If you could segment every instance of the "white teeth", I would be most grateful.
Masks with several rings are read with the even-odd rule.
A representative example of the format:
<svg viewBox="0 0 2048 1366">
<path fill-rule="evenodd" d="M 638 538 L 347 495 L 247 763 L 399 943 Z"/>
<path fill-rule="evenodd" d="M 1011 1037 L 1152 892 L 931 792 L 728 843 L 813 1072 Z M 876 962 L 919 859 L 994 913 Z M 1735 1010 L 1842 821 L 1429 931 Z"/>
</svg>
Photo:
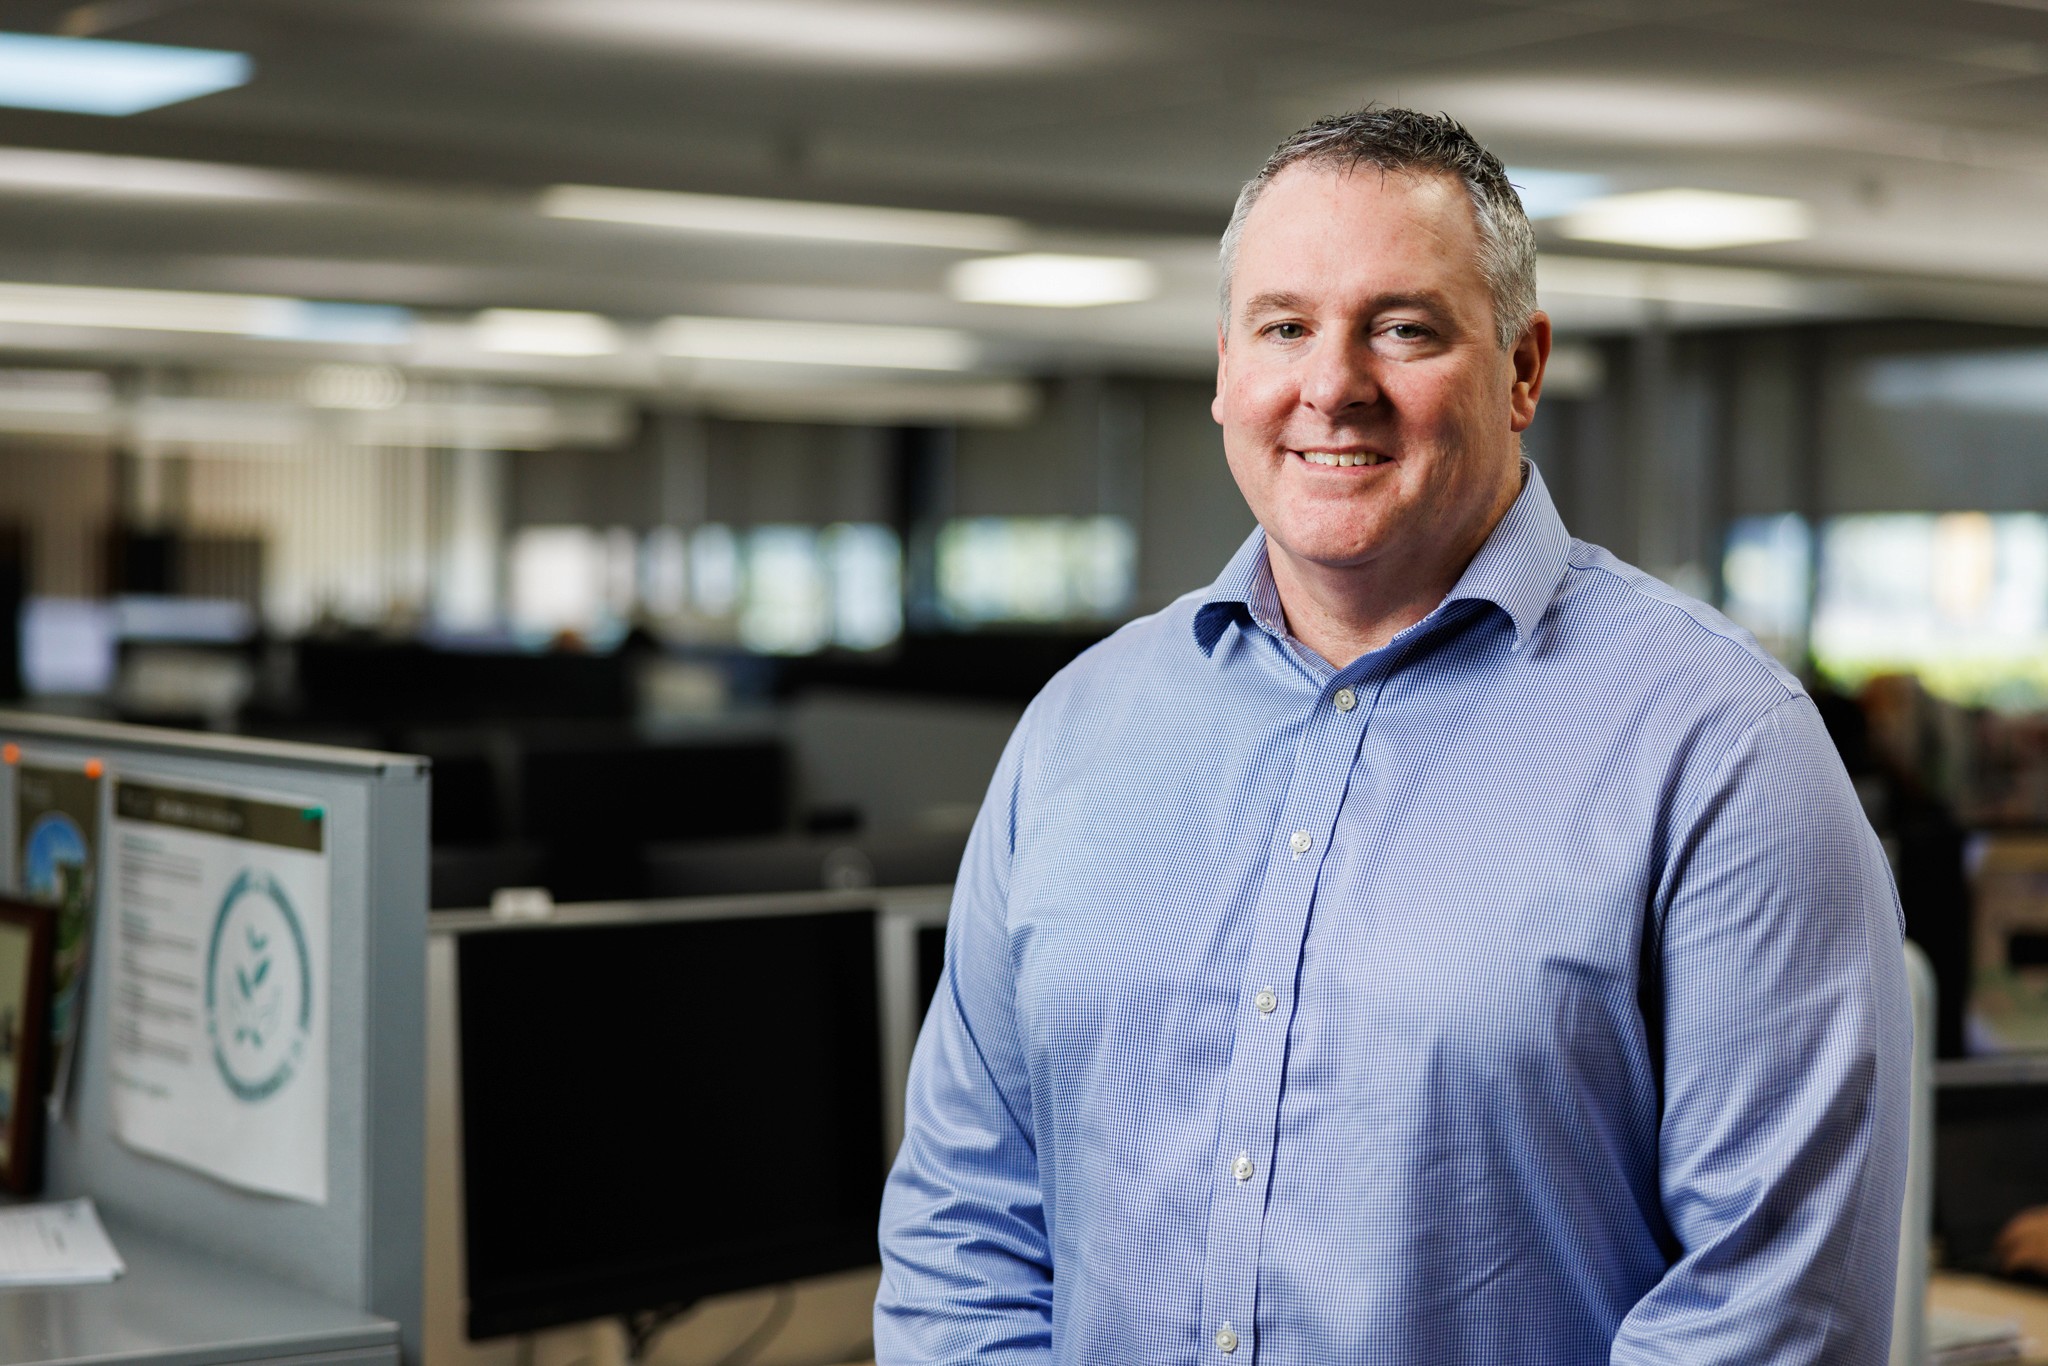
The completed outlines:
<svg viewBox="0 0 2048 1366">
<path fill-rule="evenodd" d="M 1315 451 L 1302 451 L 1302 456 L 1309 463 L 1326 466 L 1343 467 L 1376 465 L 1384 462 L 1386 457 L 1371 453 L 1352 454 Z"/>
</svg>

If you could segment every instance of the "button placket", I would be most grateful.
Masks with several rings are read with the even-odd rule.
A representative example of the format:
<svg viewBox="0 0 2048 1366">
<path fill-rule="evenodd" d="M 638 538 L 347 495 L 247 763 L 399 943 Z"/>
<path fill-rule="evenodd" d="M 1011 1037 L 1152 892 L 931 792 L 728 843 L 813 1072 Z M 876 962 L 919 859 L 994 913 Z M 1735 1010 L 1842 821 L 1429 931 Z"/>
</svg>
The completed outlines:
<svg viewBox="0 0 2048 1366">
<path fill-rule="evenodd" d="M 1295 772 L 1302 781 L 1290 783 L 1272 826 L 1290 857 L 1272 862 L 1260 892 L 1239 1000 L 1252 1008 L 1236 1042 L 1224 1087 L 1223 1112 L 1214 1157 L 1217 1184 L 1206 1241 L 1202 1304 L 1218 1352 L 1230 1356 L 1244 1339 L 1234 1324 L 1251 1320 L 1265 1230 L 1267 1183 L 1262 1174 L 1275 1160 L 1273 1149 L 1293 1002 L 1286 1013 L 1277 983 L 1295 980 L 1316 887 L 1372 711 L 1375 684 L 1371 680 L 1310 698 L 1305 730 L 1297 749 Z"/>
</svg>

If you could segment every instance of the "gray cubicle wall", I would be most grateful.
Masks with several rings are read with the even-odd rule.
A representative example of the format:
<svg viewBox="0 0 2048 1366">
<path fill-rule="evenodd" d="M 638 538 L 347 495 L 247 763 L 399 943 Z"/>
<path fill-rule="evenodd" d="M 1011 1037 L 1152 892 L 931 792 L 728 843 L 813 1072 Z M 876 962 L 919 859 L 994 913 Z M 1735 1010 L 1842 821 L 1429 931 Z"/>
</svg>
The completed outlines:
<svg viewBox="0 0 2048 1366">
<path fill-rule="evenodd" d="M 330 868 L 328 1198 L 324 1207 L 255 1194 L 128 1148 L 113 1136 L 108 1088 L 107 956 L 93 956 L 72 1112 L 51 1128 L 47 1187 L 51 1196 L 91 1195 L 112 1218 L 398 1323 L 405 1360 L 417 1366 L 419 1358 L 423 1238 L 425 945 L 427 924 L 428 764 L 416 757 L 0 712 L 0 742 L 19 743 L 26 759 L 104 763 L 108 775 L 263 789 L 319 801 L 326 809 Z M 15 774 L 10 764 L 0 784 L 4 886 L 14 886 Z M 119 894 L 100 877 L 102 928 Z"/>
</svg>

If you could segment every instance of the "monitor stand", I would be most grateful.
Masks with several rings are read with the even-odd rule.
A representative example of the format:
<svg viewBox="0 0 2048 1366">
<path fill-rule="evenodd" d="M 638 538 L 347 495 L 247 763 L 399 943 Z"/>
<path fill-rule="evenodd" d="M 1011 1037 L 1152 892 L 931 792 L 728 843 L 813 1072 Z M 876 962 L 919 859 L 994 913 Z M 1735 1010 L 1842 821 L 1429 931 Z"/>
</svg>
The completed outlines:
<svg viewBox="0 0 2048 1366">
<path fill-rule="evenodd" d="M 671 1304 L 657 1309 L 630 1312 L 618 1316 L 624 1335 L 623 1366 L 643 1366 L 653 1341 L 671 1324 L 694 1308 L 697 1300 Z"/>
<path fill-rule="evenodd" d="M 618 1316 L 624 1335 L 623 1366 L 644 1366 L 653 1341 L 676 1320 L 690 1312 L 700 1301 L 693 1299 L 673 1303 L 659 1308 L 626 1313 Z M 775 1286 L 774 1298 L 767 1315 L 752 1332 L 720 1360 L 738 1363 L 750 1362 L 788 1323 L 796 1307 L 796 1291 L 793 1283 Z"/>
</svg>

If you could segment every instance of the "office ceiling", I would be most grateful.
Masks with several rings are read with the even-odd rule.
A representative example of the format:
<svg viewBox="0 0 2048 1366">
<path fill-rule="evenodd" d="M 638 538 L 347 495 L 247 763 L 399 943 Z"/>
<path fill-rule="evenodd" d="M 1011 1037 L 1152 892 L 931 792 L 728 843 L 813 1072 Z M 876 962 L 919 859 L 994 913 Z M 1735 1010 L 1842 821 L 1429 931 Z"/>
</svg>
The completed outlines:
<svg viewBox="0 0 2048 1366">
<path fill-rule="evenodd" d="M 1682 322 L 1880 314 L 2048 320 L 2048 0 L 1435 0 L 1434 4 L 1243 0 L 432 0 L 13 0 L 6 29 L 246 51 L 256 70 L 247 86 L 124 118 L 0 109 L 0 282 L 165 288 L 405 305 L 447 330 L 483 307 L 590 310 L 632 326 L 674 313 L 949 326 L 980 340 L 980 377 L 1080 368 L 1199 372 L 1212 343 L 1213 242 L 1237 186 L 1280 136 L 1321 113 L 1375 99 L 1444 109 L 1466 120 L 1514 167 L 1598 175 L 1612 192 L 1687 187 L 1799 198 L 1814 219 L 1807 239 L 1700 252 L 1598 246 L 1544 230 L 1546 303 L 1571 331 L 1635 326 L 1652 313 Z M 1159 270 L 1160 293 L 1142 302 L 1066 310 L 958 302 L 945 293 L 946 270 L 974 250 L 716 235 L 542 216 L 537 197 L 560 182 L 960 211 L 1021 219 L 1030 249 L 1141 256 Z M 362 346 L 0 324 L 0 351 L 41 356 L 358 359 L 646 388 L 684 384 L 690 375 L 641 353 L 604 357 L 483 356 L 454 345 Z M 143 159 L 57 187 L 22 150 Z"/>
</svg>

